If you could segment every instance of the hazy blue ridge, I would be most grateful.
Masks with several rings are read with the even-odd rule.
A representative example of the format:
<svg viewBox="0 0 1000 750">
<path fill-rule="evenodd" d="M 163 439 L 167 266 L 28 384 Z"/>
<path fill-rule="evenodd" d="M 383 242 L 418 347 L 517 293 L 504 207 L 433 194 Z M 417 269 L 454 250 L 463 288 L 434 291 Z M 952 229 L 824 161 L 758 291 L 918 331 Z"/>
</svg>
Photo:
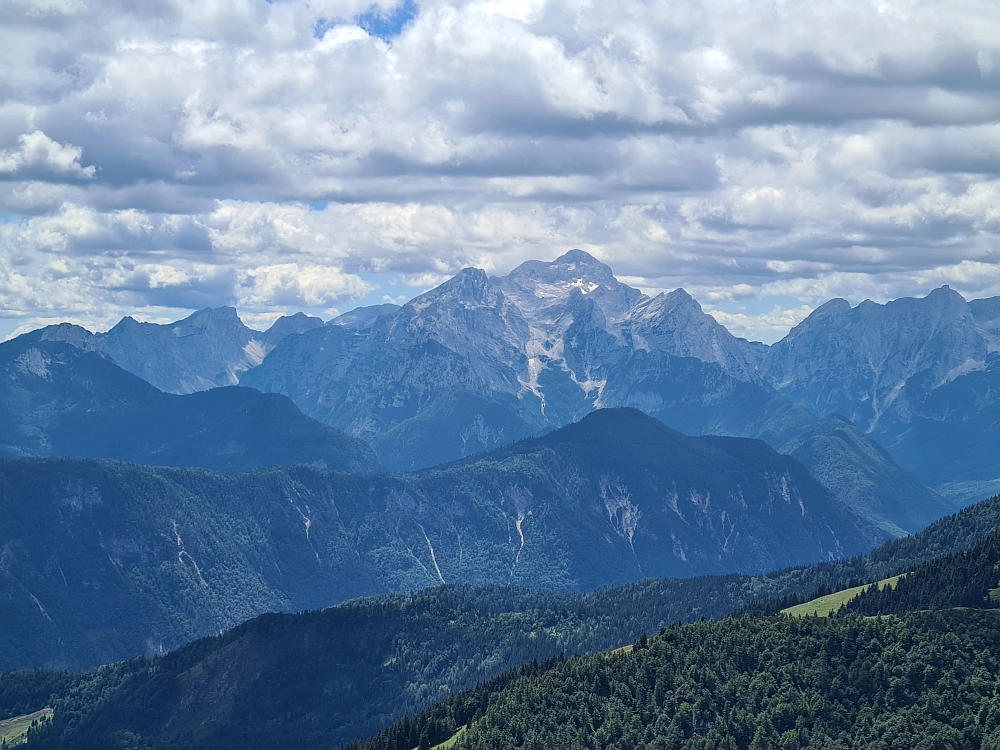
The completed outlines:
<svg viewBox="0 0 1000 750">
<path fill-rule="evenodd" d="M 287 397 L 240 387 L 224 387 L 187 395 L 167 394 L 117 366 L 102 353 L 66 336 L 77 332 L 46 329 L 0 345 L 0 457 L 63 456 L 86 458 L 108 458 L 154 465 L 193 466 L 225 471 L 244 470 L 278 464 L 310 464 L 338 470 L 373 472 L 382 467 L 369 445 L 305 416 Z"/>
<path fill-rule="evenodd" d="M 229 474 L 98 461 L 57 459 L 0 462 L 0 544 L 4 550 L 0 623 L 6 634 L 0 665 L 78 667 L 174 647 L 270 610 L 292 611 L 327 606 L 352 597 L 442 584 L 503 584 L 575 591 L 656 576 L 692 576 L 735 572 L 756 573 L 813 561 L 842 559 L 869 549 L 887 536 L 838 502 L 796 461 L 753 439 L 684 436 L 635 410 L 603 410 L 559 431 L 439 468 L 403 475 L 354 475 L 298 466 Z"/>
</svg>

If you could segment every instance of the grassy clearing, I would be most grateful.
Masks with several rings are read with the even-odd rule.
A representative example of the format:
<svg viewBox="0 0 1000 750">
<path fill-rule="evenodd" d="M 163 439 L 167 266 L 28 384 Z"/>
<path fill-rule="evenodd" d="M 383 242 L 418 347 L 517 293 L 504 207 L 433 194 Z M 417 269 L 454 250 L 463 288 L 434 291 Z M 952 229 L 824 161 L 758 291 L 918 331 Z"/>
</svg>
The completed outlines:
<svg viewBox="0 0 1000 750">
<path fill-rule="evenodd" d="M 447 750 L 455 745 L 460 737 L 465 733 L 466 727 L 463 726 L 451 738 L 431 749 L 434 750 Z"/>
<path fill-rule="evenodd" d="M 466 727 L 463 726 L 450 738 L 444 742 L 432 747 L 431 750 L 448 750 L 454 746 L 458 740 L 466 731 Z"/>
<path fill-rule="evenodd" d="M 784 609 L 782 613 L 797 617 L 814 616 L 829 617 L 867 588 L 869 584 L 857 587 L 850 588 Z M 881 580 L 877 584 L 881 590 L 887 586 L 894 588 L 902 575 Z"/>
<path fill-rule="evenodd" d="M 627 645 L 617 648 L 611 650 L 607 652 L 608 656 L 621 653 L 631 653 L 634 647 L 634 644 L 627 644 Z"/>
<path fill-rule="evenodd" d="M 0 743 L 6 742 L 7 747 L 12 747 L 22 744 L 26 739 L 27 733 L 33 721 L 43 722 L 51 719 L 54 712 L 50 707 L 45 709 L 26 715 L 11 718 L 0 722 Z"/>
</svg>

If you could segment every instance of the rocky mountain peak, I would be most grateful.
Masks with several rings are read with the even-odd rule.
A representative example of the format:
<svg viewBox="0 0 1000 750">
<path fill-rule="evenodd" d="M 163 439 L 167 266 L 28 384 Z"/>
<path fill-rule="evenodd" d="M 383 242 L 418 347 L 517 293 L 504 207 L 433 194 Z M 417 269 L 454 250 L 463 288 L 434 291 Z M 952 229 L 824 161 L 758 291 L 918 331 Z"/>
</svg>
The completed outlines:
<svg viewBox="0 0 1000 750">
<path fill-rule="evenodd" d="M 611 268 L 582 250 L 572 250 L 552 261 L 526 261 L 501 280 L 502 288 L 521 308 L 529 318 L 552 319 L 550 308 L 564 305 L 573 293 L 591 296 L 609 319 L 620 319 L 644 296 L 641 292 L 619 281 L 615 276 Z"/>
<path fill-rule="evenodd" d="M 180 337 L 213 331 L 222 332 L 239 335 L 243 335 L 249 340 L 254 334 L 243 323 L 234 307 L 224 306 L 216 308 L 207 308 L 196 312 L 186 318 L 168 325 L 175 335 Z"/>
<path fill-rule="evenodd" d="M 572 249 L 557 258 L 551 263 L 556 264 L 567 264 L 594 265 L 609 268 L 607 265 L 601 262 L 589 253 L 580 249 Z"/>
<path fill-rule="evenodd" d="M 646 316 L 655 315 L 666 316 L 682 310 L 688 313 L 703 313 L 702 305 L 681 287 L 668 293 L 661 293 L 650 299 L 648 303 L 640 306 L 641 314 Z M 632 317 L 636 316 L 635 312 Z"/>
<path fill-rule="evenodd" d="M 829 316 L 840 315 L 851 312 L 852 306 L 848 300 L 841 298 L 834 298 L 819 306 L 810 314 L 806 320 L 812 319 L 814 320 Z"/>
<path fill-rule="evenodd" d="M 927 300 L 946 300 L 964 303 L 966 301 L 963 296 L 953 289 L 947 284 L 930 291 L 925 298 Z"/>
<path fill-rule="evenodd" d="M 133 316 L 124 316 L 115 326 L 111 328 L 109 332 L 118 329 L 124 330 L 125 329 L 137 327 L 141 325 Z"/>
<path fill-rule="evenodd" d="M 65 323 L 45 327 L 37 332 L 38 339 L 45 341 L 54 341 L 66 343 L 82 351 L 94 351 L 107 356 L 107 348 L 100 339 L 89 331 L 77 325 Z"/>
<path fill-rule="evenodd" d="M 763 368 L 766 378 L 774 385 L 802 404 L 823 414 L 841 411 L 862 427 L 869 430 L 883 414 L 897 403 L 906 381 L 921 372 L 929 383 L 938 383 L 960 368 L 968 367 L 970 362 L 981 362 L 988 352 L 989 344 L 979 331 L 970 306 L 961 295 L 946 286 L 934 290 L 922 298 L 901 298 L 881 305 L 868 299 L 852 309 L 845 300 L 833 300 L 818 308 L 768 352 Z"/>
<path fill-rule="evenodd" d="M 495 284 L 482 269 L 471 267 L 460 270 L 455 276 L 440 285 L 418 296 L 404 305 L 402 311 L 422 311 L 431 305 L 450 302 L 480 304 L 489 303 L 495 288 Z"/>
<path fill-rule="evenodd" d="M 680 305 L 682 304 L 695 306 L 698 310 L 702 310 L 700 303 L 682 287 L 678 287 L 678 288 L 666 294 L 666 298 L 674 300 L 675 304 Z"/>
<path fill-rule="evenodd" d="M 324 324 L 324 321 L 320 318 L 308 315 L 302 312 L 298 312 L 291 315 L 284 315 L 277 319 L 267 330 L 267 332 L 288 328 L 293 329 L 317 327 Z"/>
<path fill-rule="evenodd" d="M 650 299 L 644 299 L 631 310 L 623 326 L 636 350 L 663 351 L 675 356 L 690 357 L 718 364 L 728 373 L 743 381 L 756 381 L 756 354 L 748 341 L 734 336 L 712 316 L 704 312 L 700 304 L 681 287 L 669 293 L 661 293 Z"/>
<path fill-rule="evenodd" d="M 439 286 L 420 295 L 404 305 L 394 316 L 379 319 L 385 323 L 372 328 L 372 340 L 381 351 L 376 355 L 381 359 L 390 359 L 395 355 L 425 341 L 434 341 L 459 355 L 484 381 L 481 386 L 487 388 L 501 387 L 512 388 L 517 381 L 516 373 L 523 370 L 523 343 L 528 337 L 527 325 L 516 306 L 508 300 L 496 279 L 488 276 L 482 269 L 466 268 Z"/>
<path fill-rule="evenodd" d="M 234 307 L 220 307 L 201 310 L 179 321 L 165 325 L 138 322 L 130 318 L 124 318 L 107 333 L 98 335 L 116 364 L 161 389 L 173 393 L 188 393 L 237 383 L 239 373 L 260 362 L 264 353 L 253 332 L 242 323 Z"/>
<path fill-rule="evenodd" d="M 325 324 L 321 318 L 311 316 L 299 312 L 292 315 L 286 315 L 279 318 L 262 334 L 266 340 L 276 342 L 288 335 L 301 333 L 321 326 Z"/>
<path fill-rule="evenodd" d="M 254 339 L 246 345 L 244 349 L 250 363 L 255 366 L 261 363 L 264 357 L 271 351 L 285 338 L 290 335 L 301 334 L 326 325 L 321 318 L 311 316 L 299 312 L 294 314 L 280 317 L 263 333 L 252 331 Z"/>
<path fill-rule="evenodd" d="M 583 251 L 571 251 L 551 261 L 529 260 L 519 265 L 508 274 L 506 278 L 513 281 L 529 284 L 571 282 L 584 279 L 595 282 L 613 283 L 617 282 L 610 267 Z M 586 286 L 578 285 L 582 290 L 587 291 Z"/>
<path fill-rule="evenodd" d="M 376 305 L 359 307 L 345 313 L 331 320 L 329 324 L 353 328 L 369 328 L 376 319 L 381 316 L 394 314 L 401 309 L 399 305 L 391 304 Z"/>
</svg>

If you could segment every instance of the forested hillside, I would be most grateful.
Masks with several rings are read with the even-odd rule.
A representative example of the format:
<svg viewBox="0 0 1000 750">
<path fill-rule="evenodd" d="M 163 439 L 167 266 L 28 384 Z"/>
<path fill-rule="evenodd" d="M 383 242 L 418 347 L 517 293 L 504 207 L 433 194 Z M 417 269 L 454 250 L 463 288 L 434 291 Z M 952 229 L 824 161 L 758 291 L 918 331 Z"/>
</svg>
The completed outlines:
<svg viewBox="0 0 1000 750">
<path fill-rule="evenodd" d="M 777 454 L 760 441 L 684 436 L 632 410 L 604 410 L 548 436 L 434 470 L 405 475 L 359 476 L 299 466 L 236 474 L 54 459 L 0 462 L 0 544 L 4 550 L 0 594 L 8 604 L 0 610 L 0 667 L 82 667 L 172 648 L 266 612 L 320 608 L 354 597 L 444 584 L 509 584 L 537 588 L 580 590 L 652 576 L 763 571 L 823 559 L 838 559 L 869 549 L 878 535 L 831 498 L 794 459 Z"/>
<path fill-rule="evenodd" d="M 638 640 L 676 622 L 718 619 L 752 602 L 795 595 L 808 596 L 825 587 L 842 587 L 854 577 L 868 582 L 914 568 L 938 554 L 968 548 L 1000 526 L 1000 497 L 934 524 L 922 534 L 888 543 L 867 557 L 777 572 L 769 575 L 649 580 L 582 594 L 522 591 L 506 588 L 441 587 L 412 595 L 396 595 L 360 600 L 323 611 L 299 615 L 264 615 L 218 637 L 207 638 L 160 658 L 140 659 L 79 675 L 45 672 L 12 673 L 0 678 L 0 715 L 17 715 L 52 705 L 58 710 L 44 747 L 269 748 L 283 744 L 303 748 L 324 748 L 371 734 L 446 697 L 530 661 L 606 650 Z M 416 748 L 425 727 L 418 722 L 415 736 L 406 735 Z M 444 721 L 435 737 L 458 726 Z M 480 690 L 493 691 L 511 677 Z"/>
<path fill-rule="evenodd" d="M 840 612 L 870 615 L 893 614 L 911 611 L 964 607 L 985 609 L 1000 607 L 1000 534 L 993 534 L 979 542 L 973 549 L 960 551 L 925 563 L 903 577 L 892 587 L 870 587 L 846 605 Z"/>
<path fill-rule="evenodd" d="M 455 736 L 454 750 L 648 750 L 832 748 L 839 750 L 881 748 L 993 749 L 1000 745 L 1000 619 L 993 612 L 969 611 L 914 613 L 888 618 L 739 618 L 671 627 L 648 639 L 642 637 L 630 651 L 536 664 L 451 699 L 410 721 L 400 723 L 370 741 L 356 744 L 351 750 L 399 750 L 431 747 Z"/>
</svg>

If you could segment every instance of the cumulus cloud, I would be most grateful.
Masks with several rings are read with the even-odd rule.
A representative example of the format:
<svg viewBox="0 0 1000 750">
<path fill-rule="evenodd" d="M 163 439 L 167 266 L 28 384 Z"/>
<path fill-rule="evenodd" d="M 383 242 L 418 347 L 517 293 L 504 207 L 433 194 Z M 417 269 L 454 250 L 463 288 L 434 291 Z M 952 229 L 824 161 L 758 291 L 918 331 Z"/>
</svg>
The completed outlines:
<svg viewBox="0 0 1000 750">
<path fill-rule="evenodd" d="M 20 135 L 17 148 L 8 150 L 0 150 L 0 175 L 14 175 L 22 177 L 32 171 L 57 177 L 81 178 L 90 179 L 96 175 L 96 166 L 90 165 L 85 167 L 80 164 L 82 149 L 75 146 L 58 143 L 39 130 Z"/>
<path fill-rule="evenodd" d="M 829 295 L 886 299 L 947 282 L 969 295 L 1000 293 L 1000 6 L 975 0 L 933 1 L 822 0 L 812 3 L 747 3 L 740 0 L 612 0 L 600 4 L 560 0 L 380 0 L 168 0 L 137 4 L 49 0 L 6 3 L 0 45 L 0 297 L 0 315 L 101 321 L 128 312 L 157 316 L 208 304 L 237 304 L 262 321 L 285 309 L 331 310 L 428 284 L 470 264 L 501 273 L 528 257 L 550 258 L 574 246 L 590 250 L 644 289 L 688 287 L 708 305 L 782 296 L 781 313 L 730 319 L 746 335 L 768 335 Z"/>
<path fill-rule="evenodd" d="M 754 340 L 764 340 L 771 343 L 803 320 L 812 312 L 813 308 L 807 305 L 791 309 L 782 309 L 779 305 L 764 313 L 748 314 L 743 312 L 729 313 L 719 310 L 710 310 L 709 313 L 733 333 L 738 336 Z"/>
<path fill-rule="evenodd" d="M 293 262 L 267 266 L 262 266 L 243 272 L 239 276 L 238 305 L 253 310 L 270 307 L 326 308 L 335 314 L 337 304 L 341 301 L 355 299 L 373 290 L 373 286 L 353 275 L 341 273 L 330 267 L 312 265 L 302 266 Z"/>
</svg>

